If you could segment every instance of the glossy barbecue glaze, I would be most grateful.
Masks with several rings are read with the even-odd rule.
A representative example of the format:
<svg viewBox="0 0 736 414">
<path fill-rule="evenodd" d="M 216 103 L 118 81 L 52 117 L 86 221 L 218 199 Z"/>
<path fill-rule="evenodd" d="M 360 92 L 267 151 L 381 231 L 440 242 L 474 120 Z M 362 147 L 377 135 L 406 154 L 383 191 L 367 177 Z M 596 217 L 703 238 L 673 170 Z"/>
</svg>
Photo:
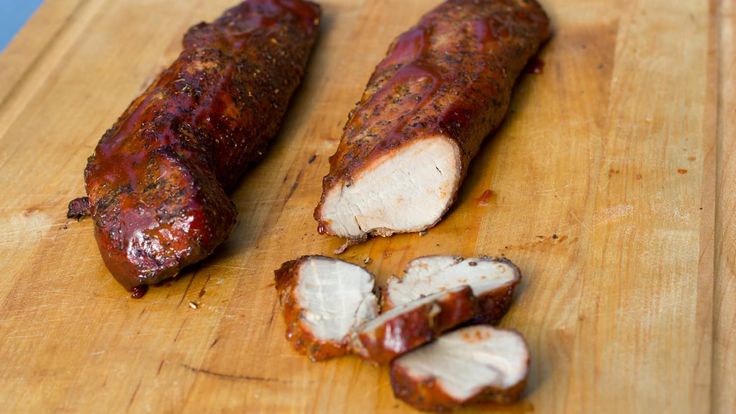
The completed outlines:
<svg viewBox="0 0 736 414">
<path fill-rule="evenodd" d="M 319 232 L 357 240 L 364 240 L 369 234 L 387 236 L 397 232 L 421 231 L 436 224 L 447 211 L 456 197 L 458 188 L 472 158 L 477 152 L 482 140 L 500 124 L 507 110 L 515 81 L 527 62 L 549 35 L 548 18 L 535 0 L 448 0 L 422 18 L 418 25 L 399 37 L 389 49 L 387 56 L 377 67 L 362 98 L 350 115 L 337 151 L 330 159 L 330 173 L 324 178 L 322 199 L 315 211 Z M 401 159 L 404 164 L 386 168 L 390 176 L 386 182 L 361 194 L 354 194 L 361 178 L 376 179 L 369 174 L 421 141 L 444 146 L 435 148 L 430 157 L 411 163 L 411 159 Z M 412 173 L 443 156 L 448 158 L 436 176 L 409 177 Z M 401 223 L 401 218 L 431 207 L 431 214 Z M 397 210 L 406 213 L 390 217 Z M 346 202 L 343 197 L 354 197 Z M 432 165 L 428 170 L 435 173 Z"/>
<path fill-rule="evenodd" d="M 269 142 L 277 132 L 291 97 L 301 80 L 313 44 L 317 36 L 320 14 L 320 6 L 304 0 L 249 0 L 229 10 L 212 24 L 195 24 L 184 37 L 182 54 L 129 107 L 113 127 L 105 133 L 88 163 L 85 173 L 90 212 L 94 219 L 96 236 L 103 259 L 115 278 L 128 289 L 151 284 L 176 275 L 183 267 L 203 259 L 228 237 L 236 221 L 237 211 L 227 195 L 247 167 L 261 157 Z M 79 214 L 81 202 L 75 202 L 73 212 Z"/>
<path fill-rule="evenodd" d="M 380 364 L 387 364 L 396 357 L 412 350 L 432 340 L 440 334 L 474 317 L 478 311 L 476 299 L 473 295 L 472 290 L 469 286 L 461 286 L 444 292 L 431 295 L 395 308 L 383 313 L 373 320 L 367 322 L 356 330 L 353 340 L 353 348 L 354 352 L 367 360 Z"/>
</svg>

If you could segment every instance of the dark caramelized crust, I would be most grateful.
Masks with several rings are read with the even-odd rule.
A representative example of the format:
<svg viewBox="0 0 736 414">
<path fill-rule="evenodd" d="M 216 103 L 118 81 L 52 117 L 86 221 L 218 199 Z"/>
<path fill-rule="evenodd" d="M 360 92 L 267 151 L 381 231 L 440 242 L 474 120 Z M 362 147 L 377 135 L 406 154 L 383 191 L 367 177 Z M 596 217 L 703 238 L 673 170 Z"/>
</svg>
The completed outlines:
<svg viewBox="0 0 736 414">
<path fill-rule="evenodd" d="M 360 101 L 350 115 L 337 151 L 330 159 L 330 172 L 324 179 L 322 200 L 314 212 L 320 233 L 336 234 L 330 227 L 331 221 L 321 215 L 327 192 L 337 185 L 349 185 L 359 178 L 362 170 L 412 141 L 440 135 L 454 141 L 461 150 L 460 177 L 464 176 L 483 139 L 500 125 L 507 111 L 514 83 L 527 62 L 549 36 L 549 20 L 536 0 L 448 0 L 424 16 L 416 26 L 395 40 L 383 61 L 377 66 Z"/>
<path fill-rule="evenodd" d="M 68 205 L 67 218 L 73 219 L 80 220 L 89 216 L 90 212 L 89 197 L 82 197 L 71 200 Z"/>
<path fill-rule="evenodd" d="M 356 332 L 353 342 L 353 351 L 365 359 L 380 364 L 387 364 L 396 357 L 412 350 L 432 340 L 440 334 L 469 320 L 477 314 L 477 303 L 470 287 L 466 286 L 431 296 L 435 299 L 416 307 L 402 308 L 394 308 L 393 312 L 401 311 L 374 327 L 368 327 L 369 323 L 364 327 Z"/>
<path fill-rule="evenodd" d="M 521 271 L 517 265 L 507 258 L 503 257 L 491 257 L 483 256 L 478 259 L 473 259 L 479 262 L 492 262 L 501 263 L 510 267 L 513 273 L 513 278 L 509 283 L 491 290 L 474 291 L 479 307 L 478 312 L 472 320 L 468 321 L 468 324 L 498 324 L 509 309 L 512 301 L 515 288 L 520 284 L 522 277 Z M 399 279 L 393 278 L 389 280 L 389 286 L 383 289 L 381 299 L 383 312 L 397 307 L 389 293 L 389 288 L 392 283 L 401 283 L 395 281 Z M 428 259 L 441 256 L 427 256 L 414 259 L 410 264 L 422 259 Z M 464 258 L 459 256 L 454 258 L 457 263 L 463 262 Z M 462 282 L 474 287 L 467 279 Z M 442 274 L 436 276 L 434 280 L 441 279 Z M 405 275 L 409 270 L 405 270 Z"/>
<path fill-rule="evenodd" d="M 395 396 L 415 408 L 424 411 L 431 411 L 442 412 L 451 411 L 460 406 L 478 403 L 511 404 L 519 400 L 527 385 L 527 378 L 510 388 L 504 389 L 490 386 L 478 392 L 477 396 L 469 400 L 461 401 L 454 398 L 444 390 L 434 377 L 420 382 L 399 364 L 393 363 L 390 368 L 390 379 Z"/>
<path fill-rule="evenodd" d="M 155 283 L 177 274 L 183 267 L 203 259 L 228 237 L 236 221 L 237 211 L 227 195 L 247 167 L 260 158 L 269 142 L 277 132 L 291 97 L 300 82 L 318 30 L 320 9 L 316 4 L 302 0 L 249 0 L 229 10 L 213 23 L 194 25 L 184 37 L 182 54 L 128 108 L 115 125 L 104 134 L 85 170 L 86 187 L 97 240 L 103 259 L 115 278 L 127 289 Z"/>
<path fill-rule="evenodd" d="M 423 354 L 424 362 L 429 365 L 435 364 L 435 374 L 412 372 L 411 363 L 406 362 L 404 357 L 396 359 L 391 363 L 390 372 L 391 383 L 395 396 L 415 408 L 424 411 L 450 411 L 460 406 L 478 403 L 510 404 L 519 400 L 527 384 L 530 362 L 527 344 L 518 332 L 511 330 L 503 330 L 519 337 L 526 356 L 520 361 L 515 362 L 496 360 L 496 365 L 485 377 L 481 379 L 462 369 L 462 365 L 453 366 L 453 360 L 461 360 L 474 365 L 487 365 L 496 359 L 473 354 L 473 350 L 469 348 L 460 348 L 461 343 L 457 342 L 458 335 L 462 342 L 473 343 L 487 341 L 489 337 L 478 330 L 484 326 L 477 326 L 458 330 L 441 338 L 430 346 L 436 345 L 442 341 L 447 341 L 455 347 L 450 354 L 439 352 Z M 448 385 L 448 380 L 440 374 L 439 365 L 445 365 L 444 369 L 453 371 L 463 376 L 465 381 L 476 389 L 468 396 L 453 395 Z M 505 386 L 497 378 L 505 375 L 504 370 L 508 370 L 515 363 L 521 364 L 522 371 L 519 379 Z M 497 356 L 503 358 L 503 352 L 496 343 Z M 455 335 L 453 339 L 448 341 L 447 337 Z"/>
<path fill-rule="evenodd" d="M 478 315 L 470 322 L 474 324 L 477 323 L 498 324 L 509 309 L 513 298 L 514 289 L 520 282 L 516 282 L 511 285 L 502 287 L 482 295 L 478 296 L 479 307 L 480 309 Z"/>
<path fill-rule="evenodd" d="M 509 259 L 505 257 L 491 257 L 483 256 L 480 260 L 488 260 L 503 263 L 511 267 L 514 274 L 514 280 L 511 284 L 477 295 L 480 310 L 478 315 L 470 322 L 474 324 L 478 323 L 485 324 L 498 324 L 509 309 L 512 301 L 515 288 L 521 283 L 522 277 L 522 273 L 518 266 Z"/>
</svg>

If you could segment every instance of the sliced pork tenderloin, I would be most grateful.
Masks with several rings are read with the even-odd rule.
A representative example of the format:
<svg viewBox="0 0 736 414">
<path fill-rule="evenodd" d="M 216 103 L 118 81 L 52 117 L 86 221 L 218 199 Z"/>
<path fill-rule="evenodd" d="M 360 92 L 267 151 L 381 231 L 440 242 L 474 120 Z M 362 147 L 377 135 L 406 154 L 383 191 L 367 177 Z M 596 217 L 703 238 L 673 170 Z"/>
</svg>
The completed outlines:
<svg viewBox="0 0 736 414">
<path fill-rule="evenodd" d="M 276 287 L 287 327 L 286 337 L 293 345 L 296 350 L 307 355 L 313 362 L 344 355 L 349 352 L 350 333 L 357 327 L 377 316 L 378 312 L 377 298 L 374 293 L 374 276 L 361 267 L 339 260 L 322 256 L 306 256 L 285 263 L 275 273 Z"/>
<path fill-rule="evenodd" d="M 506 258 L 466 258 L 451 256 L 427 256 L 412 260 L 407 267 L 402 278 L 391 277 L 383 294 L 383 309 L 387 310 L 410 302 L 426 296 L 464 285 L 469 285 L 478 299 L 480 311 L 473 321 L 481 323 L 497 323 L 507 311 L 510 305 L 514 290 L 521 280 L 521 273 L 518 267 Z"/>
<path fill-rule="evenodd" d="M 396 39 L 370 79 L 362 98 L 350 115 L 337 151 L 330 159 L 330 172 L 324 179 L 322 198 L 315 211 L 319 232 L 346 238 L 349 245 L 364 240 L 369 235 L 389 236 L 395 233 L 418 232 L 434 226 L 452 206 L 471 160 L 477 153 L 483 139 L 500 125 L 507 111 L 514 84 L 527 62 L 549 36 L 549 20 L 536 0 L 448 0 L 426 14 L 417 25 Z"/>
<path fill-rule="evenodd" d="M 420 346 L 432 340 L 440 334 L 474 317 L 477 313 L 477 303 L 470 286 L 461 286 L 416 300 L 394 308 L 367 322 L 357 329 L 352 340 L 353 351 L 365 359 L 380 364 L 386 364 L 396 357 Z"/>
<path fill-rule="evenodd" d="M 517 331 L 497 329 L 487 325 L 477 325 L 460 329 L 444 335 L 432 343 L 402 356 L 392 362 L 390 371 L 391 381 L 395 396 L 418 409 L 432 411 L 445 411 L 467 404 L 477 402 L 511 403 L 517 401 L 522 393 L 526 384 L 529 368 L 530 354 L 524 338 Z"/>
</svg>

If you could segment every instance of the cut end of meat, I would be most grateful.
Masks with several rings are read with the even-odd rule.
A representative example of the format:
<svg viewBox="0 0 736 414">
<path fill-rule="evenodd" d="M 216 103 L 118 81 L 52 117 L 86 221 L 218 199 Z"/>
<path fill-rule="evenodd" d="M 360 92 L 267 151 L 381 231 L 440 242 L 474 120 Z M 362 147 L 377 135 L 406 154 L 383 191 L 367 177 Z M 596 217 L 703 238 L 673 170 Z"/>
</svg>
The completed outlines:
<svg viewBox="0 0 736 414">
<path fill-rule="evenodd" d="M 303 318 L 312 333 L 321 338 L 334 341 L 342 341 L 351 329 L 362 322 L 372 319 L 377 313 L 377 300 L 373 293 L 374 281 L 373 276 L 362 268 L 348 263 L 333 259 L 317 257 L 305 261 L 300 268 L 300 281 L 296 289 L 296 294 L 303 307 Z"/>
<path fill-rule="evenodd" d="M 477 313 L 477 304 L 470 287 L 462 286 L 447 291 L 420 299 L 395 308 L 362 325 L 355 333 L 352 343 L 354 352 L 367 360 L 380 364 L 388 363 L 397 356 L 416 348 L 430 341 L 440 334 L 472 318 Z"/>
<path fill-rule="evenodd" d="M 306 256 L 294 261 L 285 263 L 276 273 L 276 284 L 287 325 L 287 337 L 298 351 L 305 353 L 313 360 L 322 360 L 346 354 L 348 350 L 349 333 L 358 326 L 376 317 L 378 310 L 377 299 L 373 292 L 375 277 L 361 267 L 335 259 L 322 256 Z"/>
<path fill-rule="evenodd" d="M 467 258 L 448 256 L 428 256 L 415 259 L 409 263 L 402 278 L 391 278 L 384 293 L 384 310 L 409 303 L 423 297 L 465 285 L 470 286 L 480 305 L 480 311 L 475 322 L 495 323 L 499 321 L 509 308 L 513 295 L 514 288 L 521 282 L 521 273 L 516 265 L 506 258 Z"/>
<path fill-rule="evenodd" d="M 391 368 L 391 381 L 395 396 L 416 408 L 424 410 L 448 410 L 467 403 L 478 402 L 512 403 L 519 398 L 526 384 L 529 368 L 530 353 L 524 339 L 518 332 L 498 329 L 485 325 L 478 325 L 461 329 L 445 335 L 428 345 L 398 358 L 393 361 Z"/>
<path fill-rule="evenodd" d="M 322 232 L 350 239 L 363 239 L 368 235 L 389 236 L 396 233 L 419 232 L 435 225 L 447 211 L 454 200 L 462 174 L 460 149 L 453 140 L 440 135 L 412 141 L 376 160 L 369 166 L 362 168 L 359 175 L 352 177 L 352 182 L 338 181 L 325 192 L 323 200 L 316 214 Z"/>
<path fill-rule="evenodd" d="M 526 64 L 549 35 L 549 20 L 535 0 L 451 0 L 444 2 L 421 18 L 418 24 L 394 40 L 385 57 L 376 67 L 360 100 L 349 116 L 339 145 L 330 160 L 330 170 L 323 182 L 322 200 L 314 213 L 321 233 L 359 240 L 368 235 L 388 236 L 397 233 L 420 232 L 438 224 L 455 200 L 459 185 L 486 136 L 499 127 L 508 109 L 515 81 Z"/>
</svg>

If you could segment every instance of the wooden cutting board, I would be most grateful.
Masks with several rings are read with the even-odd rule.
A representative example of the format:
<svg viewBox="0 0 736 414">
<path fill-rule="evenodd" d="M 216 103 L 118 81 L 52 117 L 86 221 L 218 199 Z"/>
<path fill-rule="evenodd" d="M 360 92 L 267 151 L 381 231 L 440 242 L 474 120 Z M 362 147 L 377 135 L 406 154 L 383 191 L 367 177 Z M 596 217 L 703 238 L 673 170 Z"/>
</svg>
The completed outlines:
<svg viewBox="0 0 736 414">
<path fill-rule="evenodd" d="M 435 0 L 324 0 L 324 28 L 305 81 L 277 141 L 262 164 L 248 173 L 233 196 L 241 215 L 238 228 L 213 257 L 140 300 L 133 300 L 111 279 L 99 256 L 89 220 L 78 223 L 64 219 L 68 200 L 83 194 L 82 168 L 101 135 L 162 68 L 178 55 L 182 34 L 191 24 L 218 16 L 234 0 L 48 0 L 0 57 L 0 376 L 0 408 L 13 412 L 285 412 L 304 413 L 413 412 L 392 395 L 387 371 L 348 357 L 315 365 L 292 351 L 286 340 L 273 286 L 273 268 L 302 254 L 330 253 L 340 241 L 317 235 L 311 215 L 346 117 L 391 40 L 439 2 Z M 522 77 L 506 125 L 484 146 L 474 163 L 455 210 L 426 236 L 406 235 L 370 241 L 343 254 L 345 260 L 367 264 L 382 282 L 412 258 L 426 254 L 505 255 L 520 265 L 525 277 L 512 309 L 501 325 L 518 329 L 527 337 L 533 356 L 530 384 L 523 401 L 506 409 L 481 405 L 464 412 L 484 411 L 585 413 L 736 412 L 736 299 L 735 252 L 736 108 L 734 2 L 694 0 L 542 0 L 555 26 L 555 36 L 542 53 L 544 73 Z"/>
</svg>

